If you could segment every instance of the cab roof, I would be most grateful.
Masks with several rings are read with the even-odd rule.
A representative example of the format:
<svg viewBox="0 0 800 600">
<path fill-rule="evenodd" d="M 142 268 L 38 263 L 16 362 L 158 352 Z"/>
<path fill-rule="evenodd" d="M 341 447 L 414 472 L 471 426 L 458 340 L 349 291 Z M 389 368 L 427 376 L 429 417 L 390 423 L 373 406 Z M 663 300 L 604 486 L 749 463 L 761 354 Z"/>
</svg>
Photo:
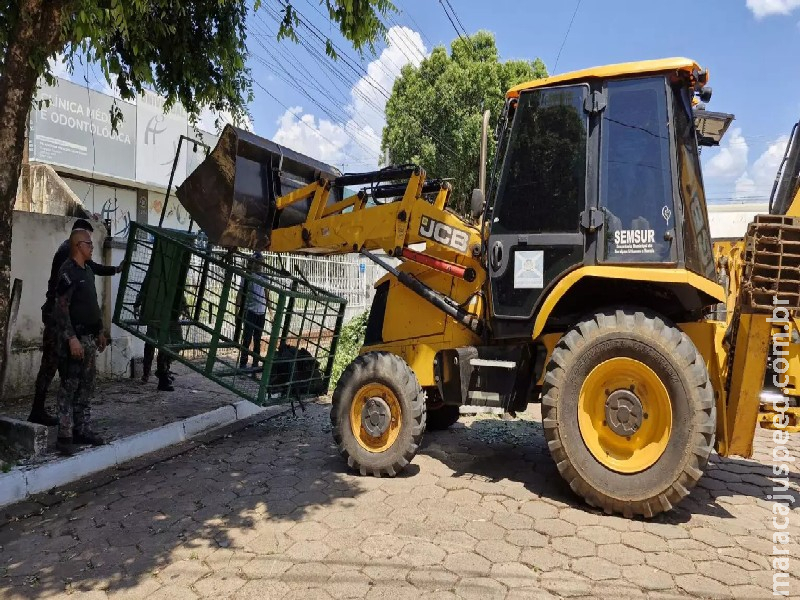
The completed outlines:
<svg viewBox="0 0 800 600">
<path fill-rule="evenodd" d="M 511 98 L 518 97 L 521 91 L 529 90 L 557 84 L 562 84 L 596 78 L 607 78 L 661 72 L 684 71 L 690 74 L 703 69 L 691 59 L 680 57 L 662 59 L 623 63 L 589 68 L 546 78 L 529 81 L 513 87 L 507 92 L 506 97 Z"/>
</svg>

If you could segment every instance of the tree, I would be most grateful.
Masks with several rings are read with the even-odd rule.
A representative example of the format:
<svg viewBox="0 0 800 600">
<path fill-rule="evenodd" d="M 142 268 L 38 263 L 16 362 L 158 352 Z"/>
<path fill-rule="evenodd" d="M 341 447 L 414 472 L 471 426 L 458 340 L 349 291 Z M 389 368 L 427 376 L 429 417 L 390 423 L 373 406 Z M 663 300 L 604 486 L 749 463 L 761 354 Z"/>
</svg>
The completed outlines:
<svg viewBox="0 0 800 600">
<path fill-rule="evenodd" d="M 166 111 L 177 101 L 184 105 L 193 124 L 203 108 L 230 112 L 234 119 L 242 118 L 251 97 L 250 73 L 246 66 L 246 20 L 250 10 L 246 0 L 0 0 L 0 155 L 3 159 L 0 163 L 0 344 L 5 339 L 10 288 L 10 264 L 12 215 L 21 168 L 28 114 L 40 79 L 53 83 L 50 60 L 63 53 L 65 61 L 70 68 L 77 59 L 98 63 L 109 83 L 116 85 L 123 99 L 132 99 L 146 87 L 166 98 Z M 373 43 L 387 31 L 380 18 L 395 9 L 389 0 L 318 0 L 342 34 L 358 50 L 373 49 Z M 279 5 L 284 17 L 278 37 L 295 39 L 294 31 L 301 21 L 289 0 L 266 0 Z M 112 123 L 117 123 L 122 113 L 112 110 Z M 258 10 L 262 0 L 254 0 L 252 10 Z M 328 43 L 329 54 L 334 55 L 333 46 Z M 0 349 L 0 362 L 7 359 Z"/>
<path fill-rule="evenodd" d="M 545 65 L 540 59 L 500 62 L 493 34 L 486 32 L 480 32 L 468 38 L 459 38 L 451 43 L 451 55 L 440 45 L 417 67 L 406 65 L 395 83 L 386 106 L 386 124 L 382 136 L 382 150 L 388 150 L 393 164 L 412 163 L 421 165 L 430 177 L 451 178 L 454 189 L 451 207 L 465 215 L 471 190 L 477 187 L 481 130 L 484 110 L 490 110 L 490 132 L 496 125 L 503 108 L 505 92 L 518 83 L 547 76 Z M 495 145 L 490 133 L 487 173 L 491 174 Z"/>
</svg>

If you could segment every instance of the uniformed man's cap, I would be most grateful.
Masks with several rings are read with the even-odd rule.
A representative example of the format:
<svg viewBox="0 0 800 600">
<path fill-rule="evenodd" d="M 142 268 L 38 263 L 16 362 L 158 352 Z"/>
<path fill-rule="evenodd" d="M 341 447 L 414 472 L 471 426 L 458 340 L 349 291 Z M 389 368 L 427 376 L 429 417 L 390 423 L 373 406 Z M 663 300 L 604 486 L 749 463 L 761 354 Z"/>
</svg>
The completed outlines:
<svg viewBox="0 0 800 600">
<path fill-rule="evenodd" d="M 73 225 L 72 229 L 73 231 L 78 230 L 84 230 L 90 232 L 94 231 L 92 226 L 87 220 L 83 219 L 77 219 Z"/>
</svg>

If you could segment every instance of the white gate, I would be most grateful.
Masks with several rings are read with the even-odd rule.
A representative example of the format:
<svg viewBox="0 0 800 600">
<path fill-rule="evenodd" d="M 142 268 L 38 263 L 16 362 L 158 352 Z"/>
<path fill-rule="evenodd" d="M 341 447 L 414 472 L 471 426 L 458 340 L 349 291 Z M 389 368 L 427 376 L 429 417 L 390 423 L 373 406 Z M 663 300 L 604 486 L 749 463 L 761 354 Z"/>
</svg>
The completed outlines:
<svg viewBox="0 0 800 600">
<path fill-rule="evenodd" d="M 337 255 L 324 257 L 290 254 L 279 254 L 265 253 L 265 260 L 276 267 L 282 267 L 294 275 L 299 271 L 310 284 L 330 292 L 347 300 L 344 323 L 363 312 L 369 310 L 374 292 L 373 284 L 387 272 L 366 258 L 357 254 Z"/>
</svg>

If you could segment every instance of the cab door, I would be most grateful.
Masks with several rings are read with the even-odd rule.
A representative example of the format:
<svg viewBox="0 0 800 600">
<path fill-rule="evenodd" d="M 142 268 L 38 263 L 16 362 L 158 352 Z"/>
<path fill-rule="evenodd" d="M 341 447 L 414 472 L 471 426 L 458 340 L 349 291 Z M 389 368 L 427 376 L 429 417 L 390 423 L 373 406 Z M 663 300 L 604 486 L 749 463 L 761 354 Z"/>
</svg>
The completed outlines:
<svg viewBox="0 0 800 600">
<path fill-rule="evenodd" d="M 499 338 L 530 336 L 534 308 L 547 285 L 561 273 L 584 261 L 585 239 L 580 219 L 587 210 L 587 174 L 589 138 L 589 86 L 582 84 L 527 91 L 520 94 L 508 140 L 494 204 L 488 216 L 490 227 L 487 249 L 487 260 L 490 279 L 493 335 Z"/>
</svg>

